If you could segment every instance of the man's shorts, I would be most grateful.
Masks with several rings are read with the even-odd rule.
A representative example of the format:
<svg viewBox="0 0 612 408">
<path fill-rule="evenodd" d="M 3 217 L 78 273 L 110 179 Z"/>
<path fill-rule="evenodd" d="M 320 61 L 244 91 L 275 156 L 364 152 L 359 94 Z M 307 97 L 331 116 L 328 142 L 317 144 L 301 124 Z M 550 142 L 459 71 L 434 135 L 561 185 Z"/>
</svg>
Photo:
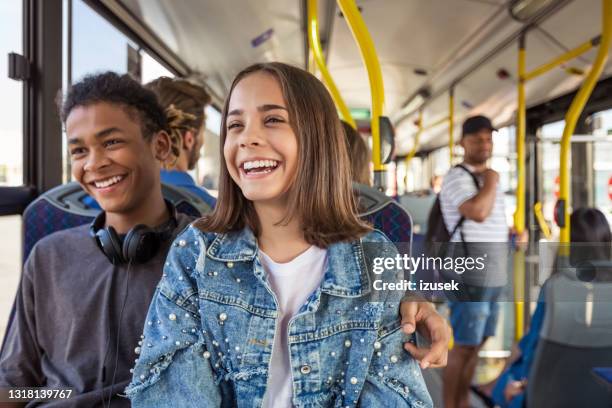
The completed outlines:
<svg viewBox="0 0 612 408">
<path fill-rule="evenodd" d="M 487 337 L 494 336 L 497 324 L 499 313 L 499 304 L 497 301 L 502 291 L 503 287 L 480 287 L 470 286 L 469 291 L 472 299 L 476 299 L 479 301 L 459 301 L 449 302 L 450 314 L 450 321 L 453 332 L 454 342 L 459 345 L 472 346 L 480 345 Z"/>
</svg>

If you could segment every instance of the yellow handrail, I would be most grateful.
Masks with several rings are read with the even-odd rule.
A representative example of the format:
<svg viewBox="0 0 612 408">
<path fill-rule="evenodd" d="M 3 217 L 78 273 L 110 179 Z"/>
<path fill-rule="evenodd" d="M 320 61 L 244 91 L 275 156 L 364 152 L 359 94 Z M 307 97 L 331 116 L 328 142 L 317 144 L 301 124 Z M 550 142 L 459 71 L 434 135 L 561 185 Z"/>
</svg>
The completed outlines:
<svg viewBox="0 0 612 408">
<path fill-rule="evenodd" d="M 514 299 L 515 321 L 515 340 L 518 341 L 523 337 L 524 331 L 524 318 L 525 310 L 524 306 L 525 292 L 525 254 L 522 249 L 518 249 L 513 252 L 514 276 Z"/>
<path fill-rule="evenodd" d="M 356 123 L 352 117 L 349 110 L 341 96 L 327 68 L 321 45 L 319 38 L 317 5 L 317 0 L 308 0 L 308 38 L 310 48 L 317 66 L 321 73 L 323 80 L 326 85 L 343 120 L 350 124 L 355 129 L 357 129 Z"/>
<path fill-rule="evenodd" d="M 525 67 L 525 34 L 523 33 L 520 38 L 519 42 L 518 59 L 518 89 L 517 124 L 516 146 L 517 154 L 517 168 L 516 209 L 514 215 L 514 226 L 515 232 L 518 236 L 524 231 L 525 225 L 525 144 L 526 122 L 525 81 L 524 79 Z M 524 261 L 524 254 L 522 249 L 517 249 L 514 253 L 513 257 L 514 299 L 515 322 L 514 326 L 515 332 L 515 341 L 521 339 L 524 333 L 524 284 L 525 280 Z"/>
<path fill-rule="evenodd" d="M 383 114 L 384 100 L 384 85 L 380 65 L 373 42 L 354 0 L 336 0 L 359 47 L 362 58 L 367 69 L 371 93 L 371 103 L 372 107 L 371 128 L 373 144 L 372 149 L 372 155 L 375 175 L 375 179 L 382 180 L 384 175 L 385 167 L 381 160 L 380 125 L 380 118 Z"/>
<path fill-rule="evenodd" d="M 566 62 L 579 56 L 585 53 L 591 49 L 599 43 L 601 36 L 597 36 L 590 40 L 548 62 L 533 70 L 529 72 L 524 74 L 524 80 L 527 81 L 543 74 L 561 65 Z"/>
<path fill-rule="evenodd" d="M 541 202 L 536 202 L 533 207 L 535 216 L 543 235 L 544 235 L 545 239 L 550 240 L 552 234 L 543 214 Z"/>
<path fill-rule="evenodd" d="M 560 228 L 560 243 L 570 243 L 570 234 L 569 211 L 570 199 L 569 192 L 570 188 L 569 157 L 570 141 L 576 126 L 578 118 L 582 112 L 587 101 L 591 94 L 593 89 L 603 70 L 608 55 L 612 34 L 612 0 L 602 0 L 602 28 L 601 41 L 599 45 L 597 57 L 587 76 L 583 82 L 568 111 L 565 117 L 565 125 L 563 135 L 561 141 L 559 202 L 561 213 L 559 218 Z"/>
<path fill-rule="evenodd" d="M 408 168 L 408 164 L 412 158 L 413 158 L 417 151 L 419 145 L 420 137 L 420 136 L 424 129 L 423 127 L 422 116 L 422 110 L 419 110 L 418 123 L 418 128 L 414 141 L 413 146 L 411 150 L 406 157 L 405 162 L 406 168 L 406 172 Z"/>
<path fill-rule="evenodd" d="M 423 127 L 424 132 L 425 131 L 444 123 L 448 121 L 450 117 L 446 116 L 428 125 Z"/>
<path fill-rule="evenodd" d="M 517 179 L 516 198 L 517 206 L 514 215 L 514 227 L 517 234 L 521 234 L 524 230 L 525 226 L 525 166 L 525 149 L 526 127 L 526 119 L 525 74 L 526 59 L 525 44 L 525 34 L 523 33 L 520 38 L 519 42 L 518 59 L 518 83 L 517 130 L 516 140 L 517 160 Z"/>
</svg>

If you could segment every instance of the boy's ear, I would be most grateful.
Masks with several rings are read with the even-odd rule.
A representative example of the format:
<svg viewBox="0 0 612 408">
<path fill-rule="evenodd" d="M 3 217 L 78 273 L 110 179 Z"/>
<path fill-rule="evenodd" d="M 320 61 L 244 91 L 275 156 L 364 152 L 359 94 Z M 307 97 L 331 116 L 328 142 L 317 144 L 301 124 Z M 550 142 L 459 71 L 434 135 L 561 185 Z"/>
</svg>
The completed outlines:
<svg viewBox="0 0 612 408">
<path fill-rule="evenodd" d="M 170 137 L 166 131 L 159 131 L 153 135 L 152 143 L 156 159 L 162 162 L 166 161 L 170 155 L 171 149 L 171 142 Z"/>
</svg>

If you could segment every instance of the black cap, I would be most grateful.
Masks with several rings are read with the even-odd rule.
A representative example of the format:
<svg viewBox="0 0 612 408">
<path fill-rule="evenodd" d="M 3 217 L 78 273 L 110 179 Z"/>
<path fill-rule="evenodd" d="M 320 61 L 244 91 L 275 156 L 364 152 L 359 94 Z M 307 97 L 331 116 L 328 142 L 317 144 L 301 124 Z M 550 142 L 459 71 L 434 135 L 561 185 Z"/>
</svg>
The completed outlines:
<svg viewBox="0 0 612 408">
<path fill-rule="evenodd" d="M 487 117 L 479 115 L 480 116 L 474 116 L 469 118 L 464 121 L 462 128 L 462 137 L 468 134 L 473 134 L 478 132 L 481 130 L 485 129 L 493 131 L 497 131 L 497 129 L 493 126 L 491 122 Z"/>
</svg>

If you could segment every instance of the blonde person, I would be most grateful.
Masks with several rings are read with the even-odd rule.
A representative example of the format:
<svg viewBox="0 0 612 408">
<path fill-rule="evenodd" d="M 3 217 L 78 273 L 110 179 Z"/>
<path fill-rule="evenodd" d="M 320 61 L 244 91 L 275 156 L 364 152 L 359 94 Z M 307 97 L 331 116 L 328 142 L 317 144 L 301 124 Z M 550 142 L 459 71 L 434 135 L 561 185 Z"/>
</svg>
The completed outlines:
<svg viewBox="0 0 612 408">
<path fill-rule="evenodd" d="M 187 189 L 205 201 L 213 209 L 216 201 L 203 187 L 198 186 L 188 172 L 194 169 L 199 159 L 204 141 L 205 123 L 205 106 L 210 103 L 211 98 L 205 89 L 184 79 L 175 79 L 167 77 L 160 77 L 144 86 L 156 94 L 160 103 L 164 108 L 168 123 L 172 146 L 171 155 L 165 163 L 161 172 L 161 182 L 177 186 Z"/>
</svg>

